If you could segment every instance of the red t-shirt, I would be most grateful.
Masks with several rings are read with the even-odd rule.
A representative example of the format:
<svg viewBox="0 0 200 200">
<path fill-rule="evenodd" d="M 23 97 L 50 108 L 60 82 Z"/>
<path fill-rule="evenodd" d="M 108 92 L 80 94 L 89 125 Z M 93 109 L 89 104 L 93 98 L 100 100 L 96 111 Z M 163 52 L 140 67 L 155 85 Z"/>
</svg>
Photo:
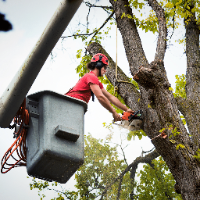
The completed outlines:
<svg viewBox="0 0 200 200">
<path fill-rule="evenodd" d="M 98 85 L 99 85 L 100 89 L 104 88 L 103 87 L 102 83 L 98 80 L 98 77 L 92 72 L 90 72 L 86 74 L 77 82 L 77 84 L 73 87 L 74 88 L 65 94 L 66 95 L 79 99 L 80 99 L 88 103 L 91 97 L 91 90 L 89 84 L 92 83 Z M 80 92 L 83 91 L 87 91 L 89 92 L 81 93 L 77 93 L 75 92 Z"/>
</svg>

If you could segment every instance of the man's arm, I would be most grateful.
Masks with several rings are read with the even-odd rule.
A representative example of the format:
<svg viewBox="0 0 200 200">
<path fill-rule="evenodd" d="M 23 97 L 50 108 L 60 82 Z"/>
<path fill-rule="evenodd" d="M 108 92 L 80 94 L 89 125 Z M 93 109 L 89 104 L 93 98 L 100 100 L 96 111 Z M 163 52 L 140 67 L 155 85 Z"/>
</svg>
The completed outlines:
<svg viewBox="0 0 200 200">
<path fill-rule="evenodd" d="M 99 86 L 95 84 L 90 83 L 90 87 L 92 91 L 95 95 L 103 107 L 105 108 L 113 114 L 114 121 L 120 121 L 121 119 L 120 115 L 119 115 L 111 105 L 108 99 L 107 98 L 103 93 Z"/>
<path fill-rule="evenodd" d="M 132 110 L 128 108 L 123 104 L 119 101 L 119 99 L 112 95 L 107 91 L 103 88 L 102 91 L 106 98 L 113 104 L 117 107 L 124 111 L 129 112 L 134 112 Z"/>
</svg>

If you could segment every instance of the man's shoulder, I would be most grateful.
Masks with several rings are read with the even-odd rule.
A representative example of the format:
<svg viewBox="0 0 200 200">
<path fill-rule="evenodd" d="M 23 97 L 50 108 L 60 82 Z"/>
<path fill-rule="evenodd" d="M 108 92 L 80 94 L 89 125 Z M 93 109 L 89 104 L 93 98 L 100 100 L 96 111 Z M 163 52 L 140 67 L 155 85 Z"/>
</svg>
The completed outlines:
<svg viewBox="0 0 200 200">
<path fill-rule="evenodd" d="M 86 77 L 90 77 L 94 79 L 97 79 L 98 81 L 98 78 L 94 73 L 90 72 L 84 75 L 84 77 L 88 78 Z"/>
</svg>

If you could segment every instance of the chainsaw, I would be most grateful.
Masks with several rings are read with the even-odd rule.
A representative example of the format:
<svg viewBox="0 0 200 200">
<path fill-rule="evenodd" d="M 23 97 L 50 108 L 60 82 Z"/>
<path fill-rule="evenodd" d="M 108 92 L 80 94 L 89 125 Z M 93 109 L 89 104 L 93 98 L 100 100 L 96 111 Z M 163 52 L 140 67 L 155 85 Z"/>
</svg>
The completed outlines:
<svg viewBox="0 0 200 200">
<path fill-rule="evenodd" d="M 142 110 L 138 110 L 133 113 L 128 112 L 124 112 L 122 115 L 120 123 L 116 123 L 116 121 L 114 124 L 121 126 L 124 128 L 129 129 L 127 130 L 133 131 L 140 130 L 142 125 L 143 115 L 143 114 Z"/>
</svg>

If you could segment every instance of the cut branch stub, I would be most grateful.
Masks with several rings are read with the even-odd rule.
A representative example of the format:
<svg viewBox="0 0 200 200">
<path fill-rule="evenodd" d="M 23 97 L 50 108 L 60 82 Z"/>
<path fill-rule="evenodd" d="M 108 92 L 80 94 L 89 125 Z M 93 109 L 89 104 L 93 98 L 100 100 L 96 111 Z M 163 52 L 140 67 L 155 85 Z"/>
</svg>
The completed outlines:
<svg viewBox="0 0 200 200">
<path fill-rule="evenodd" d="M 147 89 L 152 89 L 158 87 L 165 87 L 169 88 L 170 86 L 170 85 L 167 79 L 166 73 L 164 67 L 163 61 L 161 60 L 157 61 L 154 61 L 149 65 L 147 67 L 143 66 L 140 67 L 138 72 L 133 76 L 134 80 L 136 81 L 142 86 Z"/>
</svg>

